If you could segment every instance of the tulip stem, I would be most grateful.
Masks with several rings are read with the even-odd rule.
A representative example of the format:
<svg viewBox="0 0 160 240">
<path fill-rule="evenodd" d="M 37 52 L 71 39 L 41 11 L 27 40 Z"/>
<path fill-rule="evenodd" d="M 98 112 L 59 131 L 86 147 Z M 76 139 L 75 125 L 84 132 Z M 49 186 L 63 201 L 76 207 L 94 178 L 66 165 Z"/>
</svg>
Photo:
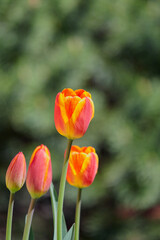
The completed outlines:
<svg viewBox="0 0 160 240">
<path fill-rule="evenodd" d="M 69 139 L 68 138 L 68 143 L 66 151 L 66 155 L 65 156 L 63 165 L 61 177 L 59 191 L 58 202 L 57 219 L 57 240 L 62 240 L 62 215 L 63 207 L 64 195 L 66 179 L 67 170 L 69 157 L 72 144 L 73 140 Z"/>
<path fill-rule="evenodd" d="M 78 190 L 77 199 L 76 207 L 75 222 L 75 236 L 74 240 L 79 240 L 79 236 L 80 222 L 80 218 L 81 204 L 81 197 L 82 189 L 79 188 Z"/>
<path fill-rule="evenodd" d="M 13 213 L 14 201 L 14 194 L 10 192 L 10 197 L 8 207 L 7 223 L 6 230 L 6 240 L 11 240 L 12 224 Z"/>
<path fill-rule="evenodd" d="M 30 205 L 28 211 L 26 218 L 24 231 L 23 235 L 23 239 L 21 240 L 27 240 L 29 239 L 30 229 L 32 221 L 34 210 L 36 202 L 36 199 L 31 199 Z"/>
</svg>

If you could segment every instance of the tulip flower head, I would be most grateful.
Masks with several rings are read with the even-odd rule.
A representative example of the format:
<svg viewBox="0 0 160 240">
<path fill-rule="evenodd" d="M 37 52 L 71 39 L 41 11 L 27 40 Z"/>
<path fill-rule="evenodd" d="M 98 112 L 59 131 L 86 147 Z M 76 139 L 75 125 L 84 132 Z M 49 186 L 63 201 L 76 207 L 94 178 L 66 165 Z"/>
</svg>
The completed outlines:
<svg viewBox="0 0 160 240">
<path fill-rule="evenodd" d="M 52 171 L 51 158 L 50 153 L 47 147 L 43 145 L 39 145 L 34 151 L 32 155 L 30 160 L 29 167 L 27 175 L 26 184 L 28 191 L 33 199 L 38 198 L 45 194 L 49 189 L 52 179 Z"/>
<path fill-rule="evenodd" d="M 70 154 L 68 167 L 67 172 L 67 180 L 69 184 L 74 186 L 78 188 L 83 188 L 87 187 L 92 184 L 96 175 L 98 168 L 98 156 L 96 153 L 94 148 L 92 147 L 84 147 L 80 148 L 80 147 L 73 145 L 75 146 L 72 146 Z"/>
<path fill-rule="evenodd" d="M 82 89 L 75 90 L 75 91 L 69 88 L 67 88 L 57 94 L 55 102 L 54 116 L 54 120 L 57 131 L 62 135 L 68 138 L 69 139 L 76 139 L 82 137 L 85 133 L 88 127 L 90 122 L 94 116 L 94 106 L 93 102 L 91 98 L 91 94 Z"/>
<path fill-rule="evenodd" d="M 22 152 L 19 152 L 12 160 L 7 170 L 6 175 L 6 185 L 8 189 L 9 189 L 11 193 L 14 193 L 21 189 L 25 181 L 26 177 L 26 163 L 25 158 Z"/>
</svg>

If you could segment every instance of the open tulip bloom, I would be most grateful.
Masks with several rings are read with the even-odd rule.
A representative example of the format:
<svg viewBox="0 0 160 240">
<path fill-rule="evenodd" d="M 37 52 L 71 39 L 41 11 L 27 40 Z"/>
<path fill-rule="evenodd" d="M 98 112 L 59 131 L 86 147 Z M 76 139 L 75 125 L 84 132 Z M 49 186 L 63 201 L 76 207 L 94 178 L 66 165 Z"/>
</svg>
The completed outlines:
<svg viewBox="0 0 160 240">
<path fill-rule="evenodd" d="M 93 147 L 84 147 L 72 146 L 73 140 L 83 137 L 88 128 L 90 122 L 94 116 L 94 105 L 90 93 L 82 89 L 74 90 L 67 88 L 58 93 L 55 100 L 54 117 L 55 127 L 60 134 L 68 139 L 67 147 L 64 156 L 64 163 L 63 163 L 58 196 L 57 195 L 52 182 L 52 173 L 51 156 L 48 148 L 42 144 L 35 149 L 31 157 L 28 168 L 27 177 L 26 176 L 26 165 L 25 158 L 22 152 L 19 153 L 14 157 L 9 166 L 6 173 L 6 185 L 10 192 L 10 197 L 6 229 L 6 240 L 11 240 L 12 217 L 14 200 L 13 197 L 16 191 L 20 190 L 26 179 L 26 187 L 31 197 L 31 201 L 29 207 L 26 217 L 23 235 L 23 240 L 28 240 L 29 238 L 31 225 L 35 206 L 36 200 L 45 194 L 50 189 L 51 202 L 53 213 L 54 233 L 53 240 L 79 240 L 80 211 L 81 205 L 81 190 L 89 186 L 93 183 L 95 177 L 98 169 L 98 157 Z M 70 185 L 78 188 L 75 218 L 75 223 L 68 232 L 63 213 L 63 203 L 66 179 Z"/>
<path fill-rule="evenodd" d="M 55 125 L 58 132 L 69 139 L 74 139 L 81 138 L 85 133 L 94 115 L 94 106 L 93 102 L 91 98 L 91 94 L 82 89 L 75 90 L 75 91 L 69 88 L 67 88 L 57 94 L 55 102 L 54 117 Z"/>
<path fill-rule="evenodd" d="M 80 218 L 81 198 L 81 189 L 90 186 L 94 180 L 95 177 L 98 169 L 98 164 L 99 160 L 94 148 L 89 146 L 90 147 L 84 147 L 80 148 L 79 146 L 73 146 L 72 145 L 70 154 L 68 167 L 67 172 L 67 180 L 69 184 L 73 186 L 78 188 L 77 202 L 76 206 L 75 223 L 75 240 L 79 240 L 79 230 Z"/>
<path fill-rule="evenodd" d="M 67 174 L 67 180 L 69 184 L 78 188 L 83 188 L 87 187 L 92 184 L 98 169 L 98 156 L 96 153 L 94 148 L 89 146 L 90 147 L 84 147 L 80 148 L 79 146 L 72 146 L 70 154 L 68 167 Z"/>
</svg>

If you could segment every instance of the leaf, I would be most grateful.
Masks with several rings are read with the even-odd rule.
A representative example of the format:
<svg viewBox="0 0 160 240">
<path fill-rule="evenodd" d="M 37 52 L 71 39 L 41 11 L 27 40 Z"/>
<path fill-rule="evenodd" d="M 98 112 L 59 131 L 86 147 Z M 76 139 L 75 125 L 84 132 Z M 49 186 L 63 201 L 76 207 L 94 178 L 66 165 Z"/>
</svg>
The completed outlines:
<svg viewBox="0 0 160 240">
<path fill-rule="evenodd" d="M 62 238 L 64 238 L 64 236 L 65 236 L 67 232 L 67 228 L 64 215 L 62 215 Z"/>
<path fill-rule="evenodd" d="M 64 240 L 74 240 L 74 231 L 75 225 L 74 223 L 63 239 Z"/>
<path fill-rule="evenodd" d="M 57 194 L 53 184 L 53 182 L 50 187 L 50 191 L 51 201 L 53 216 L 54 226 L 54 235 L 53 240 L 57 240 L 57 215 L 58 199 Z M 62 239 L 67 233 L 67 229 L 65 219 L 63 214 L 62 219 Z"/>
<path fill-rule="evenodd" d="M 52 209 L 53 216 L 54 226 L 54 235 L 53 240 L 56 240 L 57 238 L 57 204 L 58 204 L 57 200 L 57 196 L 53 183 L 51 183 L 50 190 L 51 201 Z"/>
<path fill-rule="evenodd" d="M 34 240 L 34 236 L 32 228 L 30 230 L 29 240 Z"/>
<path fill-rule="evenodd" d="M 32 227 L 31 226 L 29 236 L 29 240 L 34 240 L 34 236 Z M 25 217 L 25 223 L 26 225 L 27 218 L 27 214 Z"/>
</svg>

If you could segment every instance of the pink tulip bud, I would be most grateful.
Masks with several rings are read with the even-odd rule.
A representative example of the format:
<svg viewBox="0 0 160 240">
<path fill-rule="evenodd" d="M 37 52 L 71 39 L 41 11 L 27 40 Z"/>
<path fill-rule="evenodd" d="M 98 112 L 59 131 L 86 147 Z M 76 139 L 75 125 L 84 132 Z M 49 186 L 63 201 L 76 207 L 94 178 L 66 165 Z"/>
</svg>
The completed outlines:
<svg viewBox="0 0 160 240">
<path fill-rule="evenodd" d="M 19 152 L 12 160 L 7 170 L 6 175 L 6 185 L 10 192 L 14 193 L 21 189 L 25 181 L 26 177 L 26 163 L 25 158 L 22 152 Z"/>
<path fill-rule="evenodd" d="M 30 160 L 29 167 L 27 175 L 26 184 L 28 190 L 30 194 L 33 199 L 38 198 L 45 194 L 49 189 L 52 179 L 52 171 L 51 158 L 50 153 L 47 147 L 42 144 L 35 149 L 32 155 Z"/>
</svg>

